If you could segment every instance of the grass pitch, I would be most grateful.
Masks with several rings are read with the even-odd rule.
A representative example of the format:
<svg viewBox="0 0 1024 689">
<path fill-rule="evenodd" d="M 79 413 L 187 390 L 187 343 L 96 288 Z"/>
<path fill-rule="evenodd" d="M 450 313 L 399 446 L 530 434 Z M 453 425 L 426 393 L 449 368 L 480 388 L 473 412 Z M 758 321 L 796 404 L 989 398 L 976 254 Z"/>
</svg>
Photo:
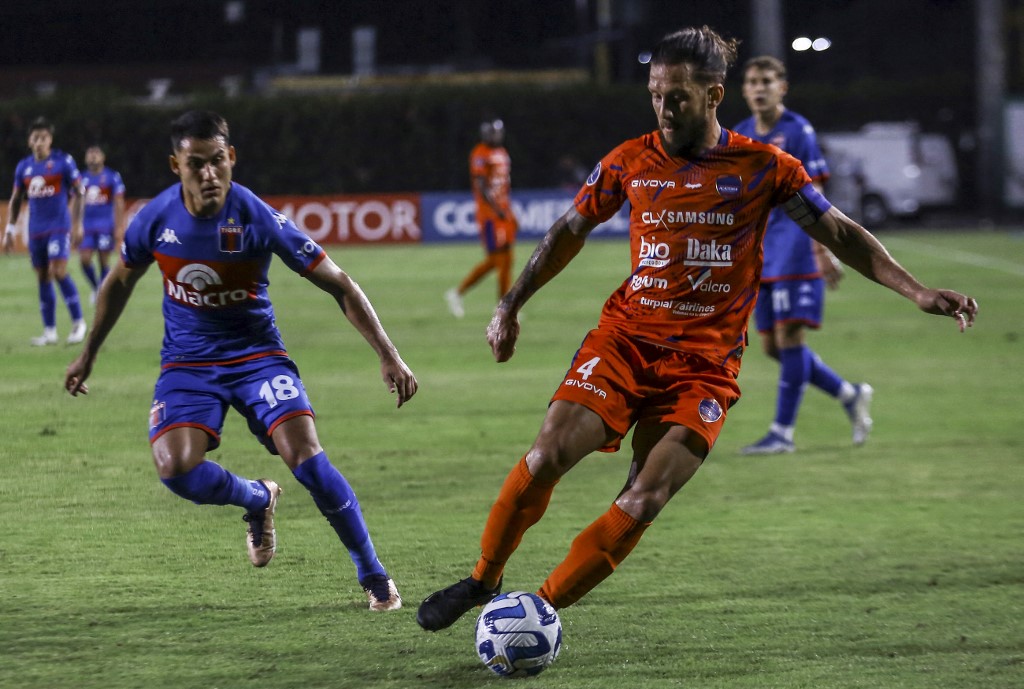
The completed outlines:
<svg viewBox="0 0 1024 689">
<path fill-rule="evenodd" d="M 40 331 L 36 297 L 26 256 L 0 258 L 2 479 L 0 494 L 0 688 L 383 688 L 499 686 L 474 655 L 472 614 L 444 633 L 424 634 L 413 620 L 420 599 L 470 571 L 486 512 L 509 468 L 529 446 L 573 352 L 628 269 L 627 248 L 620 242 L 593 240 L 574 263 L 527 305 L 518 355 L 501 367 L 492 362 L 483 334 L 495 298 L 493 278 L 466 297 L 467 318 L 452 320 L 441 297 L 481 255 L 477 246 L 333 249 L 332 256 L 361 283 L 421 384 L 421 393 L 400 411 L 386 392 L 373 354 L 328 298 L 277 263 L 270 286 L 280 325 L 316 408 L 322 443 L 357 491 L 380 554 L 403 593 L 407 606 L 398 613 L 369 614 L 346 553 L 282 462 L 266 454 L 236 415 L 229 416 L 222 445 L 211 457 L 244 476 L 274 478 L 286 488 L 278 512 L 279 552 L 271 566 L 255 571 L 246 560 L 240 509 L 195 506 L 169 493 L 155 477 L 146 440 L 146 423 L 162 334 L 157 269 L 147 275 L 99 359 L 87 398 L 72 399 L 61 390 L 64 367 L 77 351 L 70 347 L 29 348 L 27 339 Z M 810 345 L 843 376 L 875 386 L 875 431 L 865 448 L 850 447 L 848 425 L 837 402 L 808 389 L 798 423 L 796 455 L 768 458 L 740 458 L 738 449 L 763 434 L 773 414 L 776 368 L 753 345 L 740 378 L 744 393 L 709 461 L 667 508 L 618 572 L 577 605 L 561 612 L 566 640 L 560 660 L 530 685 L 554 689 L 607 687 L 1007 689 L 1024 685 L 1024 482 L 1021 386 L 1024 382 L 1024 238 L 1005 232 L 907 232 L 882 234 L 891 251 L 925 283 L 970 292 L 982 305 L 977 327 L 960 336 L 952 321 L 919 314 L 911 304 L 853 274 L 830 296 L 824 331 L 810 335 Z M 565 553 L 573 536 L 606 509 L 626 478 L 628 452 L 587 458 L 560 483 L 544 520 L 529 532 L 506 572 L 506 589 L 534 590 Z M 68 316 L 59 304 L 58 324 L 66 336 Z"/>
</svg>

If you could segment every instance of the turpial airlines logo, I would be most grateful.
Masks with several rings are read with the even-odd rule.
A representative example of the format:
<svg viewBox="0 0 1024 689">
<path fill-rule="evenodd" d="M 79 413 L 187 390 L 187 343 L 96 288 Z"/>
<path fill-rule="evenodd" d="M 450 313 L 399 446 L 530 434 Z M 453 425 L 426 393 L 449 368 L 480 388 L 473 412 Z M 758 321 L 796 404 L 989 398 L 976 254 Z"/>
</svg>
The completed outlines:
<svg viewBox="0 0 1024 689">
<path fill-rule="evenodd" d="M 223 280 L 217 272 L 205 264 L 192 263 L 184 266 L 178 271 L 173 281 L 167 279 L 167 292 L 168 296 L 178 302 L 194 306 L 215 308 L 242 302 L 248 297 L 248 291 L 244 289 L 216 290 L 215 288 L 223 284 Z"/>
</svg>

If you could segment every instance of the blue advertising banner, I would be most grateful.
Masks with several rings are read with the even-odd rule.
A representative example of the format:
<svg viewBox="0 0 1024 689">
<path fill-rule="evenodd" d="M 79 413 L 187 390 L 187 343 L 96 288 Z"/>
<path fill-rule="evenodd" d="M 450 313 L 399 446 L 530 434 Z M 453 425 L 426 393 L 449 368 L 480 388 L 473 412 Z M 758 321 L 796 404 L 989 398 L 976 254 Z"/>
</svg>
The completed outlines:
<svg viewBox="0 0 1024 689">
<path fill-rule="evenodd" d="M 438 192 L 420 194 L 420 219 L 423 242 L 479 241 L 479 233 L 475 218 L 475 203 L 471 193 Z M 512 193 L 513 209 L 519 224 L 518 238 L 527 241 L 535 241 L 545 234 L 552 224 L 572 206 L 575 193 L 556 190 L 519 190 Z M 628 210 L 626 206 L 613 218 L 595 229 L 593 236 L 628 238 Z"/>
</svg>

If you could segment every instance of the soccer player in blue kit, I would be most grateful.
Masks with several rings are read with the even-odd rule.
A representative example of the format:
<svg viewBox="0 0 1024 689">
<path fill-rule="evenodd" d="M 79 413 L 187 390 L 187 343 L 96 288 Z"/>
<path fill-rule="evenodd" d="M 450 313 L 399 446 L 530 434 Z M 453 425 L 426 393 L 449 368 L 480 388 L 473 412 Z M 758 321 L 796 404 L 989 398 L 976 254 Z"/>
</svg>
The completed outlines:
<svg viewBox="0 0 1024 689">
<path fill-rule="evenodd" d="M 43 334 L 30 340 L 34 346 L 57 344 L 56 313 L 56 295 L 53 284 L 57 283 L 72 320 L 72 326 L 66 341 L 72 345 L 84 339 L 87 327 L 83 317 L 78 290 L 67 269 L 72 242 L 80 239 L 82 232 L 82 191 L 79 172 L 71 155 L 52 148 L 54 127 L 47 119 L 39 117 L 30 124 L 28 145 L 33 153 L 17 164 L 4 239 L 4 249 L 9 252 L 17 232 L 16 225 L 23 202 L 27 197 L 30 214 L 28 224 L 28 246 L 32 265 L 37 277 L 40 308 L 44 329 Z"/>
<path fill-rule="evenodd" d="M 170 167 L 181 181 L 152 199 L 131 222 L 124 236 L 121 258 L 99 289 L 95 323 L 80 355 L 68 367 L 64 386 L 70 394 L 89 393 L 86 384 L 100 348 L 120 316 L 134 288 L 151 263 L 156 262 L 162 275 L 165 333 L 161 355 L 162 369 L 156 384 L 150 416 L 150 441 L 158 476 L 171 491 L 198 504 L 238 505 L 246 510 L 248 554 L 253 566 L 267 566 L 276 550 L 274 515 L 281 489 L 275 481 L 242 479 L 204 456 L 218 446 L 226 408 L 231 405 L 247 419 L 251 431 L 271 453 L 279 454 L 346 546 L 373 611 L 400 609 L 400 593 L 378 558 L 355 495 L 343 475 L 331 464 L 318 440 L 311 407 L 297 369 L 285 351 L 267 292 L 267 272 L 273 254 L 336 300 L 343 313 L 379 356 L 383 380 L 401 406 L 417 392 L 417 380 L 400 356 L 362 290 L 316 243 L 231 177 L 236 155 L 225 120 L 213 112 L 189 111 L 172 122 Z"/>
<path fill-rule="evenodd" d="M 866 383 L 852 384 L 833 371 L 806 344 L 805 329 L 819 329 L 823 314 L 825 286 L 836 287 L 842 275 L 841 264 L 825 247 L 811 239 L 780 207 L 771 212 L 763 244 L 764 260 L 759 293 L 755 309 L 755 322 L 765 353 L 781 363 L 775 417 L 767 436 L 740 450 L 745 455 L 762 455 L 792 452 L 795 448 L 793 439 L 798 411 L 806 385 L 810 383 L 840 401 L 852 425 L 852 440 L 855 445 L 864 444 L 871 430 L 870 405 L 874 389 Z M 829 175 L 827 164 L 818 146 L 813 127 L 806 118 L 786 108 L 782 101 L 788 89 L 785 64 L 773 57 L 761 56 L 750 59 L 744 66 L 742 93 L 753 115 L 734 127 L 734 131 L 761 142 L 773 144 L 800 160 L 819 191 Z"/>
<path fill-rule="evenodd" d="M 86 169 L 82 174 L 82 186 L 84 190 L 84 235 L 78 250 L 82 269 L 92 288 L 92 301 L 94 302 L 99 285 L 109 272 L 109 256 L 115 245 L 116 238 L 123 232 L 125 186 L 119 173 L 106 166 L 105 153 L 100 145 L 92 145 L 85 152 Z M 100 271 L 98 275 L 92 260 L 94 251 L 97 255 Z"/>
</svg>

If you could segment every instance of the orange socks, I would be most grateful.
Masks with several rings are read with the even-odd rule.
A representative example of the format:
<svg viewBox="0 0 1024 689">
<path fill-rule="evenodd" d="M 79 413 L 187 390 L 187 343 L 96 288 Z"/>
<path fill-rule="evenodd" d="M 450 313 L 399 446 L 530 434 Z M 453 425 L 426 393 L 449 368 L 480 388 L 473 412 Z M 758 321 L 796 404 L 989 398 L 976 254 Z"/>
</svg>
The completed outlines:
<svg viewBox="0 0 1024 689">
<path fill-rule="evenodd" d="M 613 503 L 609 510 L 579 534 L 571 545 L 568 555 L 553 571 L 537 593 L 557 609 L 572 605 L 611 574 L 634 548 L 650 523 L 644 523 L 637 521 Z"/>
<path fill-rule="evenodd" d="M 540 519 L 545 511 L 556 483 L 544 484 L 537 482 L 530 473 L 524 456 L 516 465 L 507 477 L 491 510 L 481 538 L 481 556 L 471 575 L 489 588 L 496 586 L 502 574 L 506 562 L 519 545 L 526 530 Z"/>
</svg>

